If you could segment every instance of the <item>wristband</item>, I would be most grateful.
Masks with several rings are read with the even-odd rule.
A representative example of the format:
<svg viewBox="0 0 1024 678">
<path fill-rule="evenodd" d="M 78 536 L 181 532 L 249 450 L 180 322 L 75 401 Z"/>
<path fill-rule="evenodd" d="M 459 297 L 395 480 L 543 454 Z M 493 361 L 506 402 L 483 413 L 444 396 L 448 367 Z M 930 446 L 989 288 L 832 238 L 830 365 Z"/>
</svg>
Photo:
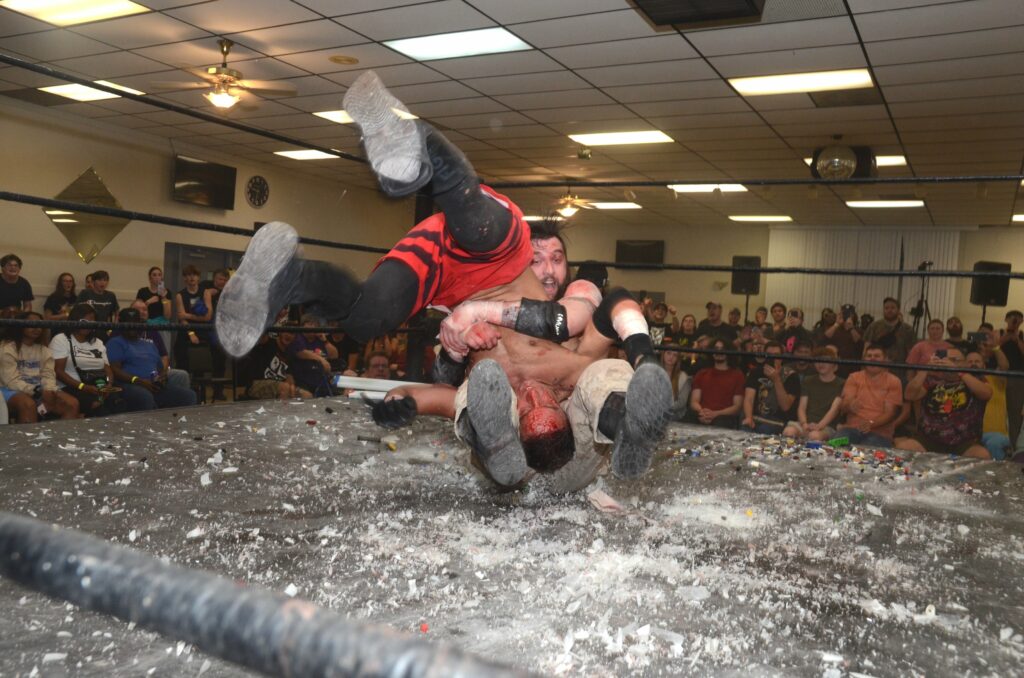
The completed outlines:
<svg viewBox="0 0 1024 678">
<path fill-rule="evenodd" d="M 135 384 L 138 380 L 138 377 L 133 375 L 130 381 L 131 384 Z"/>
<path fill-rule="evenodd" d="M 81 391 L 83 390 L 85 385 L 84 382 L 80 382 L 77 387 L 78 390 Z"/>
<path fill-rule="evenodd" d="M 194 331 L 190 331 L 186 334 L 188 334 L 188 336 L 196 336 L 196 334 Z"/>
</svg>

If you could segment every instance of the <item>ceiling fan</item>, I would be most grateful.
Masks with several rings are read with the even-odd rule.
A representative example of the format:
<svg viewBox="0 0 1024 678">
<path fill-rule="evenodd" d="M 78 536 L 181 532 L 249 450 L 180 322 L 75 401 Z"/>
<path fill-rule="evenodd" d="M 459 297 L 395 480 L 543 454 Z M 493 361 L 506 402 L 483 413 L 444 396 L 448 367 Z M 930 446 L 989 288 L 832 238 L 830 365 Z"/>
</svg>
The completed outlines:
<svg viewBox="0 0 1024 678">
<path fill-rule="evenodd" d="M 564 218 L 569 218 L 576 214 L 581 209 L 592 209 L 588 200 L 579 198 L 579 196 L 572 194 L 570 190 L 558 200 L 557 206 L 555 211 Z"/>
<path fill-rule="evenodd" d="M 298 91 L 291 85 L 273 81 L 246 80 L 240 71 L 230 68 L 227 64 L 228 55 L 234 42 L 223 37 L 218 42 L 222 56 L 221 66 L 212 66 L 204 68 L 183 68 L 183 70 L 202 79 L 202 82 L 189 81 L 185 82 L 157 82 L 151 83 L 155 89 L 173 90 L 211 88 L 203 96 L 215 106 L 224 109 L 229 109 L 239 102 L 242 92 L 251 92 L 272 95 L 295 95 Z"/>
</svg>

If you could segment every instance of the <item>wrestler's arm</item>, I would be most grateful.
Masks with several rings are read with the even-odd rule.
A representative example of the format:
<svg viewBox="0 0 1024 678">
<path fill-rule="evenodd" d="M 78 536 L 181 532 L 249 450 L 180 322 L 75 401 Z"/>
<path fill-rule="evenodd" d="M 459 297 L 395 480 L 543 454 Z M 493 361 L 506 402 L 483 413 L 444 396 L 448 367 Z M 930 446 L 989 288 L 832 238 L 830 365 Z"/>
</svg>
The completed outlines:
<svg viewBox="0 0 1024 678">
<path fill-rule="evenodd" d="M 387 428 L 396 428 L 410 424 L 417 415 L 441 416 L 454 420 L 456 388 L 445 385 L 426 385 L 422 386 L 403 386 L 390 390 L 383 401 L 375 403 L 372 408 L 372 415 L 377 424 Z"/>
</svg>

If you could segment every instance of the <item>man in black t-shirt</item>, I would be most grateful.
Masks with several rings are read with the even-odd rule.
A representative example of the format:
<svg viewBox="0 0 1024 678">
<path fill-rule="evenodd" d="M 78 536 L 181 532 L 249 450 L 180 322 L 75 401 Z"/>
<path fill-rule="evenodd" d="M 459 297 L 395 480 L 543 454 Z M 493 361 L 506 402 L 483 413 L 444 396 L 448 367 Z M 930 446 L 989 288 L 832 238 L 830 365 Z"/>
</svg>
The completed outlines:
<svg viewBox="0 0 1024 678">
<path fill-rule="evenodd" d="M 746 380 L 742 427 L 759 433 L 778 434 L 782 432 L 788 422 L 796 420 L 796 408 L 799 402 L 801 391 L 799 375 L 788 367 L 783 365 L 780 359 L 771 357 L 782 354 L 782 347 L 778 342 L 773 341 L 766 343 L 765 350 L 768 358 L 750 373 Z"/>
<path fill-rule="evenodd" d="M 1024 314 L 1018 310 L 1012 310 L 1005 315 L 1006 327 L 1000 331 L 999 348 L 1007 359 L 1009 371 L 1024 371 L 1024 333 L 1020 332 Z M 1024 379 L 1018 378 L 1008 378 L 1006 388 L 1006 400 L 1008 420 L 1008 431 L 1011 442 L 1017 441 L 1022 425 L 1022 408 L 1024 408 Z"/>
<path fill-rule="evenodd" d="M 697 336 L 709 336 L 715 339 L 720 339 L 726 343 L 728 349 L 735 349 L 738 345 L 739 332 L 737 328 L 724 322 L 722 318 L 722 307 L 720 303 L 710 301 L 706 304 L 707 316 L 697 327 Z"/>
<path fill-rule="evenodd" d="M 109 274 L 105 271 L 101 270 L 92 273 L 93 285 L 92 289 L 85 289 L 79 294 L 78 302 L 90 305 L 94 310 L 97 322 L 107 322 L 115 318 L 119 310 L 119 306 L 115 295 L 107 290 L 109 283 Z"/>
<path fill-rule="evenodd" d="M 291 372 L 290 359 L 287 349 L 295 338 L 295 333 L 281 332 L 275 336 L 265 335 L 246 358 L 252 383 L 247 390 L 249 397 L 255 399 L 272 399 L 311 398 L 313 394 L 296 386 Z"/>
<path fill-rule="evenodd" d="M 27 280 L 20 276 L 22 261 L 16 254 L 7 254 L 0 261 L 0 311 L 11 309 L 18 311 L 31 311 L 34 296 L 31 286 Z"/>
</svg>

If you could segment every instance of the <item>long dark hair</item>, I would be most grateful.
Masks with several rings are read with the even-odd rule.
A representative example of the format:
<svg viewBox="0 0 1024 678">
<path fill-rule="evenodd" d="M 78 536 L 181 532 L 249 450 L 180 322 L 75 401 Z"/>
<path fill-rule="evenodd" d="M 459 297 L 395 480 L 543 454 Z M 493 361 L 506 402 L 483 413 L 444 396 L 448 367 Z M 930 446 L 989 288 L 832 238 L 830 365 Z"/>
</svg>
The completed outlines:
<svg viewBox="0 0 1024 678">
<path fill-rule="evenodd" d="M 76 296 L 77 286 L 74 276 L 68 272 L 64 272 L 58 275 L 56 282 L 56 286 L 52 296 L 62 297 L 66 296 L 64 292 L 62 286 L 61 282 L 64 276 L 70 277 L 72 281 L 72 286 L 69 295 L 66 295 L 72 297 Z"/>
<path fill-rule="evenodd" d="M 12 326 L 7 328 L 3 335 L 3 341 L 13 341 L 16 347 L 20 351 L 23 341 L 24 331 L 30 328 L 19 326 Z M 44 317 L 36 311 L 24 311 L 16 314 L 14 318 L 20 320 L 26 320 L 34 316 L 41 321 Z M 37 344 L 48 345 L 49 342 L 46 329 L 44 330 L 36 342 Z"/>
</svg>

